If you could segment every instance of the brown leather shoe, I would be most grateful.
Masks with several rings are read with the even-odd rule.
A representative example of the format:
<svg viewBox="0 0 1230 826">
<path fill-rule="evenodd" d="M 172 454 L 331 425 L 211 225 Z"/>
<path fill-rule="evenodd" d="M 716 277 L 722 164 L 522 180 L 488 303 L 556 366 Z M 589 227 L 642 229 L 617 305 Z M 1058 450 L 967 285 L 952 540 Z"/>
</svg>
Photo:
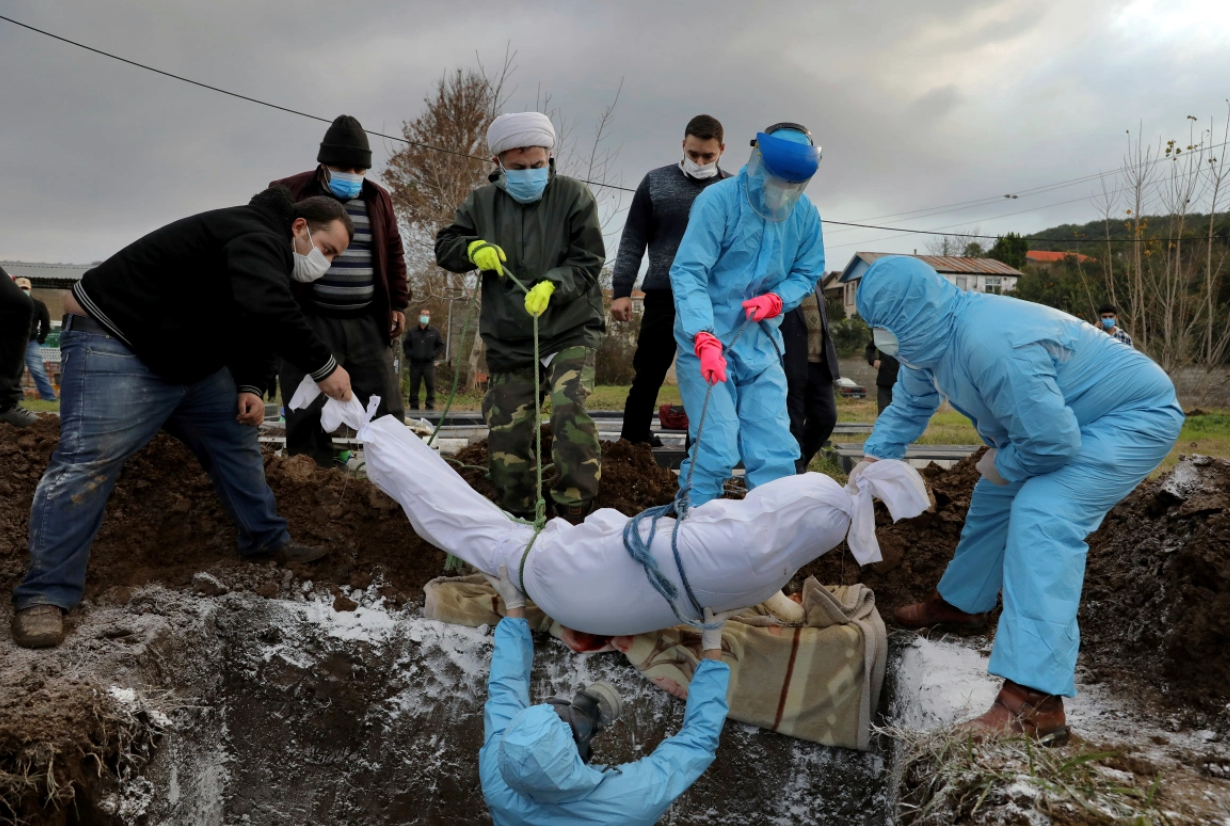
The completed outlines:
<svg viewBox="0 0 1230 826">
<path fill-rule="evenodd" d="M 58 646 L 64 639 L 65 633 L 62 609 L 54 605 L 39 604 L 17 611 L 12 618 L 12 632 L 15 643 L 22 647 L 34 649 Z"/>
<path fill-rule="evenodd" d="M 946 602 L 937 591 L 925 601 L 901 607 L 894 612 L 895 621 L 903 627 L 916 629 L 934 627 L 958 631 L 980 631 L 988 624 L 989 614 L 984 612 L 975 614 L 966 613 Z"/>
<path fill-rule="evenodd" d="M 1062 697 L 1051 695 L 1025 687 L 1010 680 L 1006 680 L 990 710 L 978 717 L 956 726 L 956 730 L 963 735 L 970 734 L 977 741 L 994 734 L 1023 735 L 1031 738 L 1046 746 L 1060 746 L 1066 744 L 1070 735 L 1066 720 Z"/>
</svg>

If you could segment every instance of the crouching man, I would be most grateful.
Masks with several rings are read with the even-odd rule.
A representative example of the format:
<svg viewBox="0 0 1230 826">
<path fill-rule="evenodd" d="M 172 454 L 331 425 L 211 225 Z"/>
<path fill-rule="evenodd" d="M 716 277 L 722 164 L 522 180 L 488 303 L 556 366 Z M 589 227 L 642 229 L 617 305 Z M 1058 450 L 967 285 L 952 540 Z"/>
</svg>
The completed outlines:
<svg viewBox="0 0 1230 826">
<path fill-rule="evenodd" d="M 726 698 L 731 668 L 721 661 L 722 621 L 739 610 L 714 616 L 706 610 L 706 620 L 720 624 L 702 633 L 703 657 L 690 683 L 683 729 L 660 744 L 649 757 L 613 768 L 590 766 L 591 738 L 610 726 L 622 711 L 622 702 L 613 685 L 594 683 L 569 702 L 561 700 L 531 706 L 529 694 L 533 649 L 522 593 L 509 579 L 506 566 L 499 566 L 500 578 L 487 577 L 506 605 L 507 615 L 497 626 L 484 720 L 484 745 L 480 752 L 480 777 L 484 796 L 496 826 L 548 826 L 552 824 L 602 823 L 611 826 L 651 826 L 707 769 L 714 759 L 728 709 Z"/>
<path fill-rule="evenodd" d="M 57 646 L 64 638 L 63 615 L 82 599 L 90 547 L 102 521 L 105 505 L 124 463 L 163 429 L 187 444 L 210 475 L 222 503 L 239 531 L 239 551 L 243 558 L 309 562 L 326 553 L 292 541 L 266 481 L 256 426 L 264 419 L 263 386 L 273 351 L 314 377 L 325 394 L 344 401 L 351 396 L 349 376 L 309 326 L 290 291 L 292 271 L 323 271 L 348 245 L 354 229 L 341 204 L 318 197 L 293 204 L 286 189 L 274 188 L 257 195 L 249 205 L 212 211 L 174 222 L 136 241 L 84 275 L 66 302 L 62 339 L 61 438 L 36 491 L 30 518 L 28 572 L 13 594 L 15 643 L 30 648 Z"/>
</svg>

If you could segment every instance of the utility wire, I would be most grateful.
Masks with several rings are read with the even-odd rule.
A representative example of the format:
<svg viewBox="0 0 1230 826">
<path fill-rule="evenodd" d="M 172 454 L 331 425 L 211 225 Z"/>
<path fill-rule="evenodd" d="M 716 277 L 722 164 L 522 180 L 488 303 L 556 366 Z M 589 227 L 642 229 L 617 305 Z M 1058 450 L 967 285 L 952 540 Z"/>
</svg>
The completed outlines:
<svg viewBox="0 0 1230 826">
<path fill-rule="evenodd" d="M 0 19 L 22 28 L 111 59 L 201 88 L 290 114 L 325 123 L 333 123 L 330 119 L 273 103 L 198 81 L 102 50 L 30 25 L 1 14 Z M 915 229 L 822 219 L 823 223 L 859 229 L 880 229 L 900 233 L 896 235 L 864 242 L 854 242 L 837 246 L 851 246 L 882 241 L 910 234 L 921 234 L 997 240 L 999 236 L 975 235 Z M 404 137 L 365 129 L 368 134 L 424 149 L 486 163 L 487 158 L 411 140 Z M 1101 172 L 1079 178 L 1019 191 L 1027 195 L 1074 184 L 1100 177 Z M 1081 198 L 985 219 L 974 219 L 948 226 L 956 226 L 976 220 L 992 220 L 1083 200 Z M 588 185 L 635 193 L 635 189 L 601 182 L 581 181 Z M 949 207 L 998 202 L 999 198 L 984 198 L 947 205 Z M 906 212 L 880 216 L 884 218 L 944 209 L 948 207 L 930 207 Z M 1073 242 L 1077 239 L 1061 239 L 1026 237 L 1027 241 Z M 1177 239 L 1155 239 L 1111 239 L 1136 243 Z M 1228 236 L 1213 236 L 1220 239 Z"/>
</svg>

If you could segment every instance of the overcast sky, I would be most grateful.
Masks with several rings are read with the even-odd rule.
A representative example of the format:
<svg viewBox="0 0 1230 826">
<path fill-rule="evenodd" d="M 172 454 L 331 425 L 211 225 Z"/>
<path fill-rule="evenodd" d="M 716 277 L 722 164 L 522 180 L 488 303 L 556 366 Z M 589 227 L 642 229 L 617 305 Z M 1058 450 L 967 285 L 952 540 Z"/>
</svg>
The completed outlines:
<svg viewBox="0 0 1230 826">
<path fill-rule="evenodd" d="M 351 113 L 370 129 L 392 131 L 419 112 L 434 80 L 446 69 L 499 62 L 509 41 L 517 52 L 516 92 L 506 110 L 532 108 L 540 85 L 586 130 L 624 79 L 612 135 L 624 184 L 633 188 L 648 169 L 678 160 L 684 123 L 700 111 L 719 117 L 728 131 L 725 166 L 735 171 L 747 160 L 749 137 L 773 121 L 794 120 L 810 127 L 825 156 L 808 192 L 825 219 L 882 223 L 901 220 L 898 213 L 1012 193 L 1117 167 L 1127 130 L 1142 122 L 1145 136 L 1186 137 L 1186 115 L 1223 118 L 1230 89 L 1230 15 L 1225 0 L 1110 2 L 1103 0 L 894 0 L 882 2 L 515 2 L 237 2 L 155 3 L 133 0 L 0 0 L 0 13 L 96 47 L 228 89 L 324 116 Z M 151 229 L 197 211 L 243 203 L 271 179 L 311 168 L 325 126 L 133 68 L 0 22 L 0 259 L 84 263 L 104 258 Z M 1090 183 L 969 208 L 913 217 L 893 226 L 1030 232 L 1064 221 L 1091 221 Z M 910 252 L 927 239 L 829 226 L 825 230 L 829 269 L 841 268 L 855 250 Z M 393 148 L 373 139 L 377 175 Z"/>
</svg>

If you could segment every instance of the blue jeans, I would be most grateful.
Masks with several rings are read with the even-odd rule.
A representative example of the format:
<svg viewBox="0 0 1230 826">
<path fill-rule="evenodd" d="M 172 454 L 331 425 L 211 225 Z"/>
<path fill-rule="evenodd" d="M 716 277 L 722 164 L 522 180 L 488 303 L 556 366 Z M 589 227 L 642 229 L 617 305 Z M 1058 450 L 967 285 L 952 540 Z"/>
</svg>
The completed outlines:
<svg viewBox="0 0 1230 826">
<path fill-rule="evenodd" d="M 70 330 L 62 335 L 61 431 L 59 444 L 37 488 L 31 512 L 29 541 L 30 563 L 26 577 L 13 593 L 13 604 L 18 610 L 37 604 L 53 604 L 67 610 L 79 604 L 83 594 L 90 547 L 102 521 L 105 505 L 124 463 L 163 429 L 186 444 L 210 475 L 223 506 L 238 528 L 241 555 L 276 549 L 290 541 L 286 521 L 277 515 L 274 497 L 266 482 L 257 429 L 237 422 L 237 388 L 227 368 L 189 386 L 172 383 L 152 372 L 133 352 L 111 336 Z"/>
<path fill-rule="evenodd" d="M 47 376 L 41 352 L 41 346 L 37 340 L 32 339 L 28 342 L 25 360 L 26 365 L 35 383 L 41 398 L 45 401 L 55 401 L 56 397 L 53 386 Z"/>
</svg>

